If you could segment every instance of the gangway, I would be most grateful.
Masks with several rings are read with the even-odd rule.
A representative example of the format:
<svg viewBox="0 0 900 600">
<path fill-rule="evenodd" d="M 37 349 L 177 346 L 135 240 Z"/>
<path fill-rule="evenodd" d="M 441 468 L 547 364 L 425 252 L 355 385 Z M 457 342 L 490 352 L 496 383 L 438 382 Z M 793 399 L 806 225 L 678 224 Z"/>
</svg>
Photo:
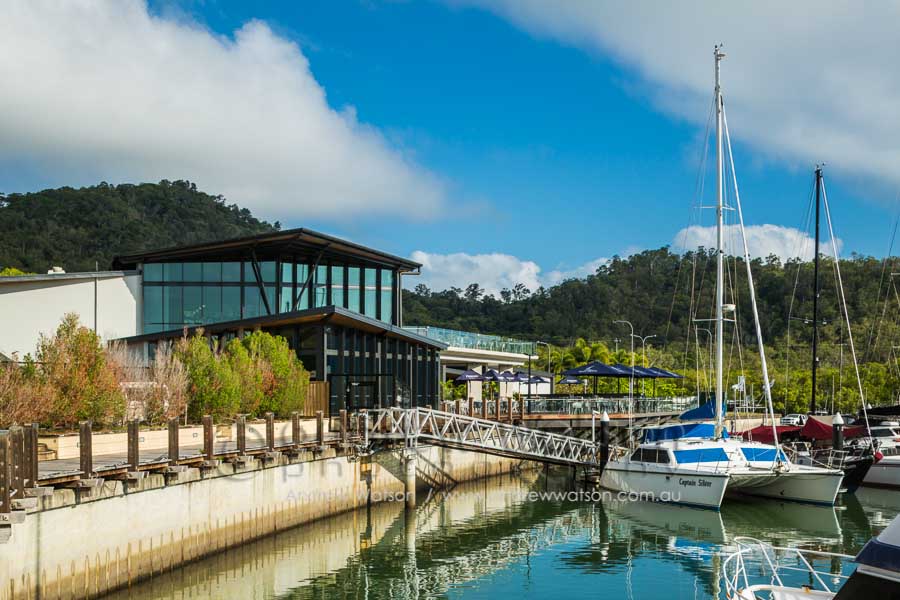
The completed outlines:
<svg viewBox="0 0 900 600">
<path fill-rule="evenodd" d="M 474 417 L 460 414 L 419 407 L 410 409 L 390 408 L 368 410 L 363 415 L 364 429 L 369 439 L 402 441 L 409 447 L 416 447 L 420 440 L 433 445 L 450 447 L 559 465 L 596 467 L 599 463 L 600 446 L 592 441 Z"/>
</svg>

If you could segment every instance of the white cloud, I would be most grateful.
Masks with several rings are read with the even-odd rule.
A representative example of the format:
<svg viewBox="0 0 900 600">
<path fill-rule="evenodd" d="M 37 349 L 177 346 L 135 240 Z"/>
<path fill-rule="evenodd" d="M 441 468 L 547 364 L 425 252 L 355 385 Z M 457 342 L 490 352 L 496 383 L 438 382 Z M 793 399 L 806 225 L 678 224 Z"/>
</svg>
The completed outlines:
<svg viewBox="0 0 900 600">
<path fill-rule="evenodd" d="M 739 3 L 710 1 L 678 2 L 615 2 L 608 0 L 448 0 L 453 3 L 484 6 L 530 32 L 601 53 L 635 70 L 649 86 L 658 105 L 668 112 L 704 124 L 712 94 L 713 44 L 724 41 L 726 54 L 722 78 L 732 135 L 773 156 L 794 160 L 805 167 L 824 160 L 829 167 L 879 179 L 891 185 L 900 182 L 900 113 L 900 73 L 894 61 L 900 53 L 900 37 L 895 33 L 900 14 L 899 2 L 785 2 L 770 0 Z"/>
<path fill-rule="evenodd" d="M 221 194 L 270 218 L 331 217 L 359 213 L 405 213 L 417 218 L 435 215 L 444 198 L 443 185 L 431 174 L 413 163 L 377 130 L 358 121 L 352 107 L 336 111 L 329 104 L 300 48 L 259 21 L 248 22 L 235 32 L 232 39 L 216 35 L 193 24 L 149 15 L 143 0 L 12 0 L 4 2 L 0 22 L 0 137 L 0 160 L 13 160 L 35 165 L 57 182 L 75 185 L 100 181 L 155 181 L 161 179 L 192 179 L 201 189 Z"/>
<path fill-rule="evenodd" d="M 537 263 L 501 253 L 481 254 L 454 253 L 450 254 L 439 254 L 415 251 L 410 258 L 423 265 L 421 277 L 409 277 L 404 280 L 406 287 L 414 287 L 419 284 L 423 284 L 435 291 L 441 291 L 453 287 L 464 288 L 473 283 L 478 283 L 486 292 L 499 298 L 500 290 L 506 288 L 511 289 L 520 283 L 533 292 L 542 286 L 552 286 L 566 279 L 586 276 L 595 272 L 607 259 L 599 258 L 571 270 L 553 270 L 544 275 L 541 268 Z"/>
<path fill-rule="evenodd" d="M 752 258 L 765 258 L 773 254 L 777 256 L 783 261 L 793 258 L 800 258 L 804 260 L 812 260 L 814 253 L 814 239 L 805 232 L 798 229 L 769 224 L 746 226 L 746 234 L 749 251 Z M 695 249 L 699 247 L 715 248 L 717 233 L 715 226 L 702 226 L 694 225 L 679 231 L 673 242 L 674 249 L 683 251 Z M 734 255 L 743 255 L 743 250 L 739 227 L 735 225 L 726 225 L 724 233 L 727 253 Z M 833 255 L 831 241 L 823 238 L 820 245 L 821 254 Z M 843 244 L 840 238 L 835 239 L 839 255 Z"/>
</svg>

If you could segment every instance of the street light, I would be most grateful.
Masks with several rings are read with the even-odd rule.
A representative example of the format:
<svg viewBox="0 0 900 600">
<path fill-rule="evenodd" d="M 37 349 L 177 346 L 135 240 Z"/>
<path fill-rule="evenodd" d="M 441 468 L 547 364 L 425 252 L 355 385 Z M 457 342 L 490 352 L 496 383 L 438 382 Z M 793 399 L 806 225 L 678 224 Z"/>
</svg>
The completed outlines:
<svg viewBox="0 0 900 600">
<path fill-rule="evenodd" d="M 642 367 L 648 366 L 646 364 L 645 343 L 647 339 L 651 339 L 657 337 L 655 334 L 644 336 L 637 335 L 632 333 L 632 337 L 636 338 L 641 340 L 642 348 Z M 641 392 L 642 398 L 644 395 L 644 382 L 642 378 L 642 387 Z"/>
<path fill-rule="evenodd" d="M 614 324 L 626 324 L 630 327 L 631 361 L 631 371 L 629 385 L 629 441 L 633 442 L 633 415 L 634 411 L 633 404 L 634 363 L 634 329 L 632 323 L 626 320 L 613 320 Z"/>
</svg>

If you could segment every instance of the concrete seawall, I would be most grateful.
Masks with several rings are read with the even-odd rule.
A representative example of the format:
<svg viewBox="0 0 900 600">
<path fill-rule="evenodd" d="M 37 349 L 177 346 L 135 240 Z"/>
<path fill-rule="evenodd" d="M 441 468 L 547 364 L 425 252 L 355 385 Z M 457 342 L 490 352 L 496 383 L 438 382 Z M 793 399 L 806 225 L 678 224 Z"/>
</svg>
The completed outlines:
<svg viewBox="0 0 900 600">
<path fill-rule="evenodd" d="M 70 489 L 55 490 L 52 496 L 40 498 L 39 507 L 30 511 L 23 523 L 12 525 L 9 539 L 0 545 L 0 600 L 95 597 L 189 562 L 294 526 L 364 506 L 369 502 L 404 500 L 404 468 L 400 451 L 387 451 L 368 457 L 337 456 L 333 449 L 319 454 L 303 453 L 292 459 L 283 456 L 275 465 L 252 460 L 241 467 L 226 463 L 212 470 L 190 469 L 167 482 L 164 475 L 151 475 L 135 483 L 109 481 L 90 494 Z M 416 487 L 435 487 L 506 473 L 533 463 L 458 450 L 427 446 L 418 448 Z"/>
</svg>

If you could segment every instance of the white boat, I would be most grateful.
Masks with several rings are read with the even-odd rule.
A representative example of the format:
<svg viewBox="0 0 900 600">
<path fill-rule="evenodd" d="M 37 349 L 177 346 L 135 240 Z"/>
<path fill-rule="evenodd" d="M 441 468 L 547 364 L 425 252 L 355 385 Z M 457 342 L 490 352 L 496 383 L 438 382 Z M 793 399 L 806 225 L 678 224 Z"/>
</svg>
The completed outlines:
<svg viewBox="0 0 900 600">
<path fill-rule="evenodd" d="M 870 540 L 856 556 L 771 546 L 754 539 L 740 537 L 735 539 L 738 549 L 726 558 L 721 568 L 727 600 L 846 600 L 864 598 L 900 598 L 900 517 L 896 517 L 879 536 Z"/>
<path fill-rule="evenodd" d="M 724 204 L 724 142 L 728 140 L 730 167 L 734 170 L 719 78 L 722 50 L 717 45 L 715 53 L 716 160 L 717 164 L 717 261 L 715 321 L 716 381 L 713 422 L 688 423 L 645 429 L 643 442 L 631 450 L 620 449 L 604 467 L 600 482 L 606 488 L 634 495 L 638 498 L 718 509 L 727 490 L 763 497 L 830 505 L 835 501 L 843 476 L 841 470 L 793 464 L 778 445 L 776 434 L 774 445 L 728 438 L 724 425 L 723 349 L 725 313 L 734 311 L 734 305 L 726 305 L 724 294 L 724 230 L 723 212 L 727 208 Z M 734 197 L 743 243 L 744 258 L 760 356 L 765 395 L 771 422 L 775 422 L 766 360 L 753 283 L 753 278 L 738 189 L 735 180 Z"/>
<path fill-rule="evenodd" d="M 863 481 L 864 486 L 887 488 L 900 488 L 900 455 L 885 456 L 873 464 L 870 468 Z"/>
</svg>

